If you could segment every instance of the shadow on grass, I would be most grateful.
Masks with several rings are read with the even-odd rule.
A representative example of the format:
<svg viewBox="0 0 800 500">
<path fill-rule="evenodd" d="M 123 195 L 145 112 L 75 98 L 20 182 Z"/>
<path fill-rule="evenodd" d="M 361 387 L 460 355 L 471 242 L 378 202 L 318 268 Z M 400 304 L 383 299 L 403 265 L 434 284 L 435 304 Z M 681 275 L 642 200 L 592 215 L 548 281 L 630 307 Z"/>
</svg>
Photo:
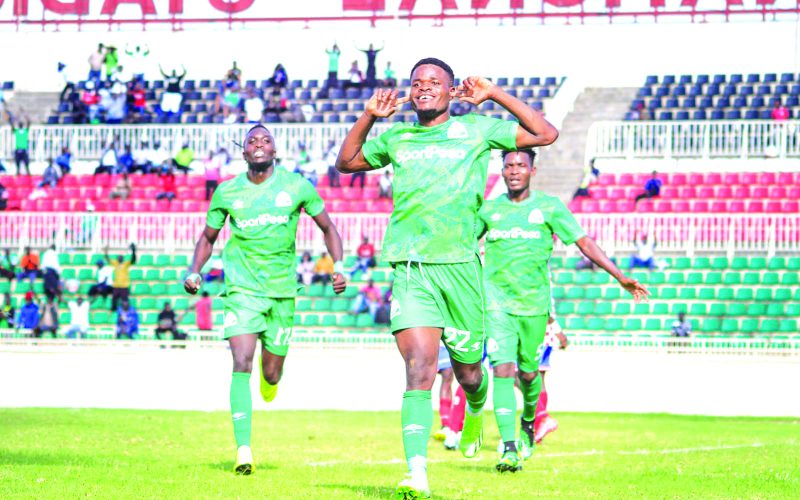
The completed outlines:
<svg viewBox="0 0 800 500">
<path fill-rule="evenodd" d="M 377 498 L 382 499 L 391 498 L 395 498 L 395 487 L 383 487 L 367 485 L 332 484 L 320 484 L 315 487 L 334 489 L 342 489 L 352 491 L 354 495 L 359 495 L 368 498 Z M 438 494 L 434 494 L 436 499 L 451 500 L 457 498 Z"/>
<path fill-rule="evenodd" d="M 235 463 L 232 461 L 218 461 L 220 462 L 206 464 L 211 469 L 220 471 L 233 473 Z M 269 463 L 262 463 L 256 462 L 255 468 L 256 474 L 260 471 L 265 471 L 276 470 L 279 468 Z"/>
<path fill-rule="evenodd" d="M 36 451 L 14 450 L 8 450 L 0 449 L 0 465 L 13 465 L 22 466 L 26 465 L 83 466 L 92 466 L 98 463 L 95 456 L 88 455 L 83 455 L 72 453 L 51 453 Z"/>
</svg>

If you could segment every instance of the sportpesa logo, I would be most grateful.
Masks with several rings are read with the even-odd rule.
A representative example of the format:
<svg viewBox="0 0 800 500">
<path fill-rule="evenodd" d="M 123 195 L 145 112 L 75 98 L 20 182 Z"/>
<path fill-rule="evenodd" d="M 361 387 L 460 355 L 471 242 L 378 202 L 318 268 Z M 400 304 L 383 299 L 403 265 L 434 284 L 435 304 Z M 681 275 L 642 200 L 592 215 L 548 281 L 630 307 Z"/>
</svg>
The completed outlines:
<svg viewBox="0 0 800 500">
<path fill-rule="evenodd" d="M 237 227 L 242 228 L 262 226 L 270 225 L 285 224 L 289 222 L 289 215 L 275 216 L 268 214 L 260 214 L 257 218 L 245 219 L 236 218 L 235 223 Z"/>
<path fill-rule="evenodd" d="M 509 230 L 491 229 L 487 235 L 487 240 L 514 239 L 541 239 L 541 232 L 536 230 L 532 231 L 526 231 L 519 227 L 515 227 Z"/>
<path fill-rule="evenodd" d="M 398 151 L 395 155 L 395 159 L 400 162 L 405 162 L 409 160 L 422 160 L 445 159 L 463 160 L 466 156 L 466 151 L 459 149 L 449 149 L 441 148 L 432 144 L 422 149 Z"/>
</svg>

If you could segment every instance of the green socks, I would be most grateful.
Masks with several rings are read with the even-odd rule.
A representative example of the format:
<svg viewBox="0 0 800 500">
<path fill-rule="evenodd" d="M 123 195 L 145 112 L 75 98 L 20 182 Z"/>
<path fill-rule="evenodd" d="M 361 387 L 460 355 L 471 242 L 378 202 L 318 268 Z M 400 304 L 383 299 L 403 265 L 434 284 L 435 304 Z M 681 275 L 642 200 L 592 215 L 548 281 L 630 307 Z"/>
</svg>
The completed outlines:
<svg viewBox="0 0 800 500">
<path fill-rule="evenodd" d="M 427 448 L 433 422 L 433 410 L 431 400 L 431 391 L 413 390 L 404 392 L 401 414 L 401 418 L 404 450 L 409 469 L 413 473 L 423 471 L 426 467 Z"/>
<path fill-rule="evenodd" d="M 250 446 L 251 436 L 252 401 L 250 387 L 250 373 L 237 372 L 233 372 L 230 389 L 230 402 L 234 434 L 237 446 Z"/>
<path fill-rule="evenodd" d="M 503 442 L 515 441 L 516 437 L 516 396 L 514 390 L 514 378 L 503 378 L 495 376 L 494 379 L 493 402 L 495 415 L 498 428 Z"/>
<path fill-rule="evenodd" d="M 528 383 L 521 379 L 521 387 L 523 395 L 524 406 L 523 411 L 523 419 L 530 422 L 534 421 L 535 418 L 536 408 L 541 390 L 542 386 L 542 379 L 540 375 L 538 375 L 532 382 Z"/>
<path fill-rule="evenodd" d="M 467 411 L 472 415 L 480 414 L 486 401 L 488 393 L 488 374 L 485 367 L 481 366 L 483 376 L 482 377 L 482 381 L 477 391 L 470 393 L 465 391 L 465 394 L 467 402 Z"/>
</svg>

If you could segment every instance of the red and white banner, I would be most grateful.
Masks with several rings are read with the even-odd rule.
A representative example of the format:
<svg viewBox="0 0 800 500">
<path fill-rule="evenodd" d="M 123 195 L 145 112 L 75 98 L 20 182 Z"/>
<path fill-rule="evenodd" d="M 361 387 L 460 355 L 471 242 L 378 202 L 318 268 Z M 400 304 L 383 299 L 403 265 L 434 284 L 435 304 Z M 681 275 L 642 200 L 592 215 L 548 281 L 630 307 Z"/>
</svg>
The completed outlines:
<svg viewBox="0 0 800 500">
<path fill-rule="evenodd" d="M 291 1 L 261 0 L 0 0 L 0 25 L 14 25 L 16 29 L 65 25 L 141 25 L 143 30 L 149 24 L 169 24 L 175 29 L 183 29 L 184 25 L 218 23 L 239 26 L 256 23 L 289 23 L 358 22 L 376 25 L 384 22 L 433 20 L 437 23 L 445 23 L 461 19 L 479 23 L 486 20 L 510 20 L 514 22 L 530 19 L 540 22 L 585 22 L 589 19 L 612 23 L 617 18 L 625 18 L 627 22 L 648 19 L 683 19 L 700 22 L 746 16 L 751 19 L 771 20 L 794 17 L 800 12 L 800 4 L 795 0 L 339 0 L 297 0 Z"/>
</svg>

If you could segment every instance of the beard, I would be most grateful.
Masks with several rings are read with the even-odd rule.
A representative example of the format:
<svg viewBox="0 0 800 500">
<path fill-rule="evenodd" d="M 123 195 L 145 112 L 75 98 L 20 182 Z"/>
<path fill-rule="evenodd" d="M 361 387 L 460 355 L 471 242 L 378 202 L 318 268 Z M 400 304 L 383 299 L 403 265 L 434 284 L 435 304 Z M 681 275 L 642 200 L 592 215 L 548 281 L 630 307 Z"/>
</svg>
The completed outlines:
<svg viewBox="0 0 800 500">
<path fill-rule="evenodd" d="M 273 166 L 274 160 L 270 159 L 271 160 L 266 160 L 259 162 L 254 162 L 248 163 L 248 168 L 254 171 L 261 173 L 265 172 L 269 167 Z"/>
<path fill-rule="evenodd" d="M 419 120 L 424 121 L 430 121 L 436 118 L 445 113 L 448 109 L 429 109 L 421 110 L 415 109 Z"/>
</svg>

